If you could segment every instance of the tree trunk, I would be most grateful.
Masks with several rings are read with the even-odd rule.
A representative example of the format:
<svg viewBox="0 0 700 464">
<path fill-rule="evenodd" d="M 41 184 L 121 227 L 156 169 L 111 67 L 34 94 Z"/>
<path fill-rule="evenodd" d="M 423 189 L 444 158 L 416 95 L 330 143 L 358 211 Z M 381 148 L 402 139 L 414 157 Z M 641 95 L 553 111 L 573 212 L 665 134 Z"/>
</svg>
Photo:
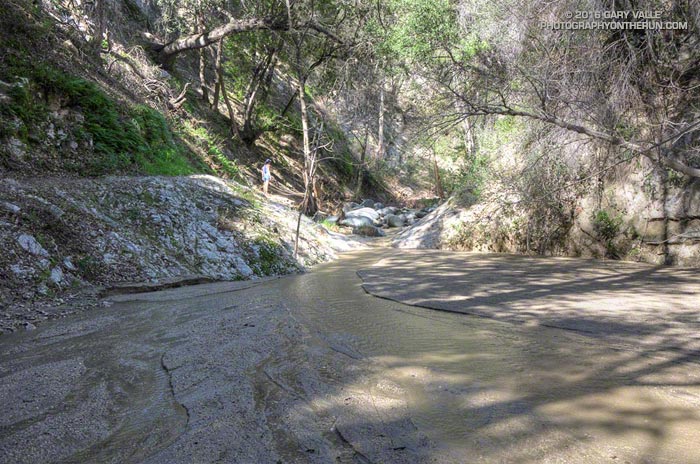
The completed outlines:
<svg viewBox="0 0 700 464">
<path fill-rule="evenodd" d="M 469 118 L 465 118 L 463 122 L 465 150 L 467 159 L 471 159 L 474 153 L 475 149 L 475 143 L 472 125 Z"/>
<path fill-rule="evenodd" d="M 439 198 L 442 199 L 444 198 L 444 192 L 441 179 L 437 162 L 437 156 L 433 150 L 433 158 L 434 172 L 436 188 L 436 193 Z"/>
<path fill-rule="evenodd" d="M 295 243 L 294 253 L 295 259 L 298 255 L 298 244 L 299 238 L 301 217 L 307 208 L 309 195 L 309 173 L 310 144 L 309 137 L 306 102 L 304 96 L 305 90 L 305 85 L 304 78 L 299 70 L 299 96 L 301 112 L 303 139 L 304 169 L 303 175 L 304 183 L 304 196 L 300 207 L 297 225 Z M 297 65 L 300 69 L 301 64 L 299 59 Z"/>
<path fill-rule="evenodd" d="M 384 132 L 385 101 L 385 95 L 384 86 L 382 82 L 380 92 L 379 118 L 378 119 L 378 143 L 376 153 L 376 158 L 379 159 L 383 158 L 385 149 Z"/>
<path fill-rule="evenodd" d="M 154 48 L 157 53 L 157 59 L 159 63 L 168 66 L 172 65 L 175 56 L 183 51 L 203 48 L 217 42 L 221 39 L 231 34 L 238 33 L 261 30 L 272 30 L 281 31 L 288 30 L 288 23 L 285 17 L 282 21 L 269 17 L 264 18 L 232 19 L 227 23 L 208 31 L 197 33 L 181 38 L 175 40 L 165 45 L 155 46 Z"/>
<path fill-rule="evenodd" d="M 311 189 L 313 183 L 312 178 L 314 172 L 314 168 L 310 143 L 309 121 L 308 114 L 308 110 L 305 98 L 305 77 L 301 76 L 300 78 L 299 93 L 303 138 L 304 166 L 305 199 L 304 210 L 305 214 L 313 214 L 315 202 L 313 198 L 313 193 Z"/>
<path fill-rule="evenodd" d="M 209 100 L 208 89 L 206 83 L 206 53 L 204 49 L 199 49 L 199 76 L 201 92 L 202 92 L 201 97 L 203 101 L 209 104 Z"/>
<path fill-rule="evenodd" d="M 359 199 L 363 183 L 366 157 L 368 141 L 369 133 L 369 128 L 366 128 L 364 143 L 361 147 L 362 151 L 356 179 L 356 186 L 354 196 L 355 199 Z"/>
<path fill-rule="evenodd" d="M 241 135 L 244 142 L 249 145 L 252 145 L 261 132 L 254 126 L 255 114 L 255 107 L 260 100 L 265 101 L 267 98 L 269 87 L 271 83 L 274 72 L 277 49 L 276 47 L 268 50 L 266 58 L 257 65 L 246 91 L 244 102 L 243 126 Z"/>
<path fill-rule="evenodd" d="M 219 74 L 218 79 L 220 83 L 221 93 L 228 111 L 231 127 L 231 132 L 232 136 L 238 136 L 239 132 L 235 117 L 235 112 L 231 103 L 228 97 L 226 89 L 226 84 L 224 78 L 223 70 L 220 68 L 218 69 Z"/>
<path fill-rule="evenodd" d="M 105 37 L 106 26 L 105 15 L 105 4 L 106 0 L 96 0 L 94 8 L 95 8 L 94 19 L 95 17 L 95 34 L 92 40 L 96 51 L 99 53 L 102 49 L 102 42 Z"/>
<path fill-rule="evenodd" d="M 296 92 L 292 94 L 292 95 L 288 101 L 280 115 L 283 117 L 286 115 L 287 111 L 291 108 L 293 103 L 297 96 L 297 94 Z"/>
<path fill-rule="evenodd" d="M 223 84 L 222 79 L 223 71 L 222 73 L 221 61 L 223 50 L 223 39 L 220 39 L 217 44 L 215 62 L 215 69 L 216 77 L 213 101 L 211 106 L 218 111 L 219 99 L 220 91 Z"/>
</svg>

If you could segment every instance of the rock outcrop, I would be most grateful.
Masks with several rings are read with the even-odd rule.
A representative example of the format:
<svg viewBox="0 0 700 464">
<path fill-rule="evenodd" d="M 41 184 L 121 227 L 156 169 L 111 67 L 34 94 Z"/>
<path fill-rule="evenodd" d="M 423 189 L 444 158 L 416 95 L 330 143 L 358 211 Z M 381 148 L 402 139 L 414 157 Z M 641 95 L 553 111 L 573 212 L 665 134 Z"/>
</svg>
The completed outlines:
<svg viewBox="0 0 700 464">
<path fill-rule="evenodd" d="M 111 177 L 94 179 L 76 178 L 49 178 L 18 181 L 10 178 L 0 179 L 0 273 L 2 277 L 0 285 L 0 331 L 15 327 L 23 321 L 27 324 L 43 318 L 39 312 L 42 304 L 59 304 L 67 298 L 76 297 L 91 289 L 127 282 L 155 282 L 193 275 L 222 280 L 239 280 L 296 272 L 307 266 L 334 258 L 338 252 L 361 246 L 350 237 L 332 233 L 303 217 L 298 260 L 293 255 L 297 213 L 283 204 L 265 202 L 249 188 L 211 176 L 198 175 L 187 177 Z"/>
</svg>

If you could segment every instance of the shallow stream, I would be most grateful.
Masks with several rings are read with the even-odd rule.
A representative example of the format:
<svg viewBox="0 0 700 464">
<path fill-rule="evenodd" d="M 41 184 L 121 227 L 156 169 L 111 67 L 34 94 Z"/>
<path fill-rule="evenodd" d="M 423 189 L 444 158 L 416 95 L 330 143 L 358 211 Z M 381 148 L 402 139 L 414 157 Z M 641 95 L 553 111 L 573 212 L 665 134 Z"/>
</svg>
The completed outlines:
<svg viewBox="0 0 700 464">
<path fill-rule="evenodd" d="M 266 311 L 279 306 L 330 350 L 368 367 L 362 375 L 341 378 L 337 387 L 360 389 L 376 399 L 373 409 L 396 407 L 388 399 L 395 398 L 404 406 L 397 414 L 411 422 L 426 439 L 421 452 L 431 462 L 567 462 L 700 463 L 700 382 L 696 357 L 671 353 L 648 354 L 628 346 L 559 329 L 499 321 L 408 306 L 366 294 L 356 273 L 394 250 L 370 250 L 350 254 L 335 262 L 321 265 L 309 273 L 256 284 L 196 287 L 168 291 L 167 296 L 147 296 L 42 326 L 37 332 L 0 337 L 0 389 L 4 420 L 0 424 L 0 458 L 6 462 L 141 462 L 187 435 L 193 444 L 222 435 L 220 446 L 227 452 L 221 462 L 264 462 L 264 450 L 232 450 L 246 441 L 224 433 L 228 423 L 264 430 L 255 417 L 245 418 L 240 412 L 220 413 L 247 390 L 240 377 L 267 363 L 263 338 L 277 332 Z M 226 362 L 244 352 L 246 364 L 232 369 Z M 191 405 L 188 411 L 172 397 L 174 387 Z M 304 341 L 295 340 L 269 346 L 273 351 Z M 251 339 L 235 338 L 233 334 L 255 329 Z M 165 454 L 152 462 L 178 462 Z M 211 454 L 203 462 L 219 462 Z M 395 449 L 419 445 L 406 442 Z M 199 367 L 191 373 L 187 369 L 192 363 Z"/>
</svg>

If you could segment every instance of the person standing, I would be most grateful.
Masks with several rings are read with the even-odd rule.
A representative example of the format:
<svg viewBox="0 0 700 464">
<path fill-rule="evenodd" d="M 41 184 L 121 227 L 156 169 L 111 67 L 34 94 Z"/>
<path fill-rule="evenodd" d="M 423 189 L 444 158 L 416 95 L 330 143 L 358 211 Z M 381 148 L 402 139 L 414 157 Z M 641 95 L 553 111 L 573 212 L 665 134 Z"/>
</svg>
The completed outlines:
<svg viewBox="0 0 700 464">
<path fill-rule="evenodd" d="M 263 190 L 265 196 L 268 196 L 268 188 L 271 177 L 271 160 L 267 158 L 262 168 L 262 172 Z"/>
</svg>

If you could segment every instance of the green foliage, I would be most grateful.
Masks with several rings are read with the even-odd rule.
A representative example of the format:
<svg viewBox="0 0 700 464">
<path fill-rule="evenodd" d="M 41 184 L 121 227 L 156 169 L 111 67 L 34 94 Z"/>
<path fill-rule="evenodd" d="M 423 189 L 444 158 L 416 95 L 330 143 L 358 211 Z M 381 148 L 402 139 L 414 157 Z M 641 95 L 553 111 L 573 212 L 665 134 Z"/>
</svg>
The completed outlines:
<svg viewBox="0 0 700 464">
<path fill-rule="evenodd" d="M 453 190 L 459 189 L 470 192 L 473 196 L 479 197 L 490 173 L 490 161 L 488 156 L 480 152 L 476 152 L 461 165 L 455 177 L 455 186 Z"/>
<path fill-rule="evenodd" d="M 457 40 L 456 14 L 450 0 L 395 0 L 390 3 L 399 16 L 385 43 L 386 51 L 413 61 L 425 60 L 434 56 L 435 52 L 449 46 Z"/>
<path fill-rule="evenodd" d="M 221 147 L 222 143 L 222 138 L 212 135 L 204 126 L 195 127 L 187 120 L 182 127 L 183 132 L 196 140 L 205 147 L 207 153 L 219 166 L 218 174 L 225 177 L 234 178 L 240 177 L 240 170 L 235 161 L 226 156 Z"/>
<path fill-rule="evenodd" d="M 592 221 L 594 229 L 599 238 L 603 241 L 606 247 L 606 255 L 611 258 L 619 258 L 619 253 L 613 242 L 620 232 L 620 227 L 622 223 L 622 219 L 621 215 L 612 216 L 607 210 L 598 210 L 593 213 Z"/>
<path fill-rule="evenodd" d="M 261 236 L 253 240 L 251 245 L 257 252 L 257 258 L 251 260 L 251 267 L 257 276 L 266 276 L 282 274 L 288 272 L 288 266 L 285 259 L 285 251 L 283 247 L 270 238 L 265 236 Z"/>
<path fill-rule="evenodd" d="M 505 115 L 503 116 L 499 116 L 494 123 L 494 129 L 501 134 L 506 135 L 513 133 L 517 129 L 516 120 L 515 116 Z"/>
<path fill-rule="evenodd" d="M 83 255 L 79 256 L 75 263 L 79 273 L 84 279 L 92 281 L 98 279 L 101 273 L 101 266 L 97 259 L 90 255 Z"/>
<path fill-rule="evenodd" d="M 275 131 L 281 128 L 283 122 L 281 117 L 278 112 L 265 102 L 259 102 L 257 106 L 255 127 L 259 128 L 261 132 Z"/>
<path fill-rule="evenodd" d="M 350 147 L 350 143 L 345 133 L 339 125 L 333 120 L 326 121 L 325 130 L 328 137 L 333 140 L 333 153 L 332 162 L 343 177 L 348 180 L 354 180 L 356 175 L 357 169 L 356 164 L 358 161 L 353 155 Z"/>
<path fill-rule="evenodd" d="M 332 222 L 326 219 L 323 219 L 319 224 L 325 228 L 331 231 L 337 232 L 339 231 L 339 227 L 337 223 L 336 222 Z"/>
<path fill-rule="evenodd" d="M 462 34 L 459 29 L 456 6 L 452 0 L 391 0 L 388 7 L 393 11 L 395 20 L 387 34 L 382 33 L 384 27 L 377 22 L 370 22 L 368 26 L 369 33 L 384 38 L 379 47 L 380 52 L 386 56 L 395 57 L 414 63 L 427 64 L 444 61 L 451 55 L 458 60 L 470 59 L 481 51 L 488 48 L 488 44 L 476 36 Z"/>
<path fill-rule="evenodd" d="M 82 125 L 75 130 L 79 141 L 92 140 L 94 155 L 84 160 L 84 174 L 99 175 L 127 171 L 132 171 L 156 175 L 184 175 L 197 171 L 190 163 L 185 151 L 174 139 L 167 122 L 161 113 L 145 105 L 138 105 L 132 108 L 122 109 L 95 84 L 45 64 L 19 63 L 14 64 L 11 72 L 22 77 L 23 81 L 12 86 L 12 102 L 2 111 L 20 119 L 24 128 L 36 126 L 48 116 L 50 101 L 57 101 L 63 107 L 70 107 L 80 111 L 84 117 Z"/>
</svg>

